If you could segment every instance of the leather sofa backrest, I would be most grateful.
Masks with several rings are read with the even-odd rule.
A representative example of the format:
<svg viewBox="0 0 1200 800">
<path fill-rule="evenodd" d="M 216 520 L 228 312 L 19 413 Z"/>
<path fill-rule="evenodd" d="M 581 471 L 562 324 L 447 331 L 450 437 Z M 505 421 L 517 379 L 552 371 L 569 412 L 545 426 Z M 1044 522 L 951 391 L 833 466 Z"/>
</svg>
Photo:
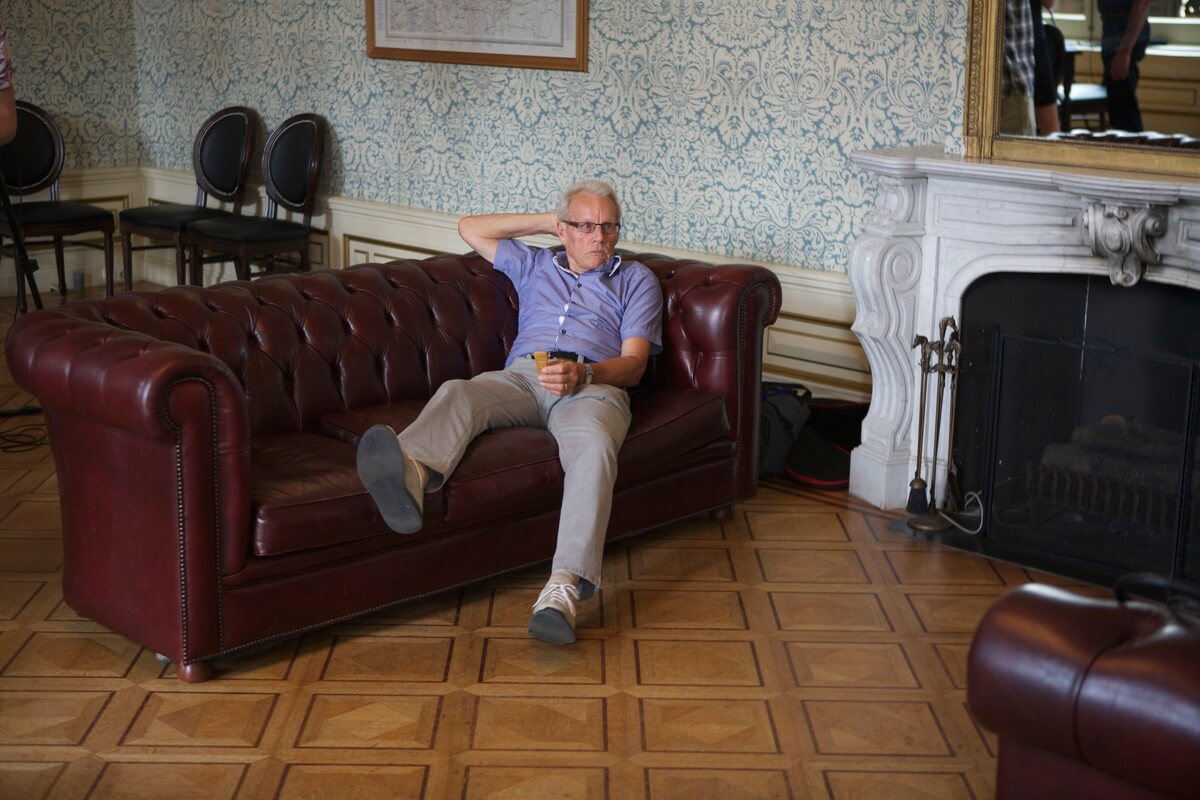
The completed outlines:
<svg viewBox="0 0 1200 800">
<path fill-rule="evenodd" d="M 517 297 L 509 281 L 477 256 L 449 256 L 421 261 L 402 261 L 345 270 L 265 277 L 255 281 L 223 284 L 210 288 L 178 287 L 158 292 L 125 294 L 100 302 L 68 306 L 60 311 L 213 354 L 228 366 L 246 390 L 251 436 L 316 430 L 324 414 L 394 401 L 427 399 L 443 381 L 501 368 L 517 331 Z"/>
<path fill-rule="evenodd" d="M 361 265 L 342 270 L 264 277 L 252 282 L 225 283 L 210 288 L 178 287 L 151 293 L 126 293 L 107 300 L 72 304 L 48 313 L 98 323 L 97 337 L 105 336 L 112 326 L 215 355 L 246 390 L 250 436 L 317 431 L 323 415 L 397 401 L 426 400 L 445 381 L 501 368 L 516 335 L 518 299 L 510 281 L 475 253 Z M 778 282 L 765 268 L 729 268 L 649 254 L 623 254 L 647 265 L 660 279 L 664 298 L 663 353 L 653 359 L 643 383 L 724 393 L 731 426 L 729 439 L 748 436 L 757 417 L 757 384 L 739 373 L 742 355 L 759 364 L 762 325 L 773 322 L 781 304 Z"/>
</svg>

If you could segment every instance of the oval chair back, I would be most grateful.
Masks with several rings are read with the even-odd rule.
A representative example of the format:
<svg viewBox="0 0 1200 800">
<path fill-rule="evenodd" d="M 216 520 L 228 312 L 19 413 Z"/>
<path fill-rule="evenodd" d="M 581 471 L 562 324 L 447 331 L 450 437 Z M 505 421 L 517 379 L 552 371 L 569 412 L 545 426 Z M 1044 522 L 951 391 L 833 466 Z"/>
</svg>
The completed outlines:
<svg viewBox="0 0 1200 800">
<path fill-rule="evenodd" d="M 53 243 L 60 298 L 66 297 L 64 237 L 94 232 L 103 234 L 103 246 L 84 240 L 70 241 L 74 246 L 103 247 L 106 296 L 114 294 L 113 239 L 115 223 L 111 210 L 99 206 L 76 202 L 61 202 L 59 194 L 59 180 L 65 160 L 65 147 L 61 129 L 48 113 L 36 105 L 23 101 L 16 101 L 17 132 L 13 140 L 0 149 L 0 165 L 8 191 L 13 195 L 30 195 L 48 187 L 50 199 L 20 204 L 15 210 L 16 223 L 26 244 Z M 0 222 L 0 236 L 15 239 L 16 231 L 10 230 L 6 219 Z M 23 273 L 18 272 L 18 305 L 23 304 Z M 132 288 L 132 275 L 127 272 L 125 279 L 126 290 Z"/>
<path fill-rule="evenodd" d="M 219 110 L 202 123 L 193 144 L 193 168 L 198 187 L 197 205 L 204 205 L 204 195 L 212 195 L 220 200 L 234 202 L 234 213 L 240 212 L 243 192 L 247 176 L 255 130 L 256 116 L 254 111 L 246 107 L 234 106 Z"/>
<path fill-rule="evenodd" d="M 17 131 L 13 140 L 0 149 L 0 170 L 3 174 L 6 187 L 12 195 L 28 195 L 49 187 L 51 200 L 59 200 L 58 182 L 65 160 L 64 140 L 60 128 L 50 115 L 38 106 L 24 101 L 16 101 Z"/>
<path fill-rule="evenodd" d="M 262 164 L 262 174 L 268 198 L 266 216 L 272 218 L 276 215 L 277 205 L 303 214 L 305 226 L 310 223 L 323 156 L 324 120 L 316 114 L 299 114 L 284 121 L 271 134 L 264 149 Z"/>
</svg>

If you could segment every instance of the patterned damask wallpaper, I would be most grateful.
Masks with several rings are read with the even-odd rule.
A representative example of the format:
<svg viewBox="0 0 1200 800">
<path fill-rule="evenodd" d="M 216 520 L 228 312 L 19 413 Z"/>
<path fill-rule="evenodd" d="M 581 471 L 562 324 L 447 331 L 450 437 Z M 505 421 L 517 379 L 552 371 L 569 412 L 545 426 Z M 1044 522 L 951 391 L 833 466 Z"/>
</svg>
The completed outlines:
<svg viewBox="0 0 1200 800">
<path fill-rule="evenodd" d="M 855 150 L 898 145 L 959 144 L 965 64 L 966 1 L 946 0 L 591 0 L 590 70 L 585 74 L 367 59 L 363 0 L 51 0 L 3 0 L 26 76 L 34 63 L 59 64 L 21 87 L 80 130 L 69 142 L 74 166 L 134 163 L 190 170 L 190 142 L 201 119 L 222 105 L 245 104 L 258 109 L 268 129 L 295 112 L 316 111 L 332 124 L 325 189 L 341 195 L 458 214 L 502 210 L 543 210 L 569 180 L 593 175 L 614 181 L 623 196 L 628 240 L 826 270 L 844 270 L 848 248 L 873 197 L 873 182 L 847 158 Z M 48 47 L 63 35 L 79 47 Z"/>
<path fill-rule="evenodd" d="M 14 83 L 16 97 L 43 107 L 54 117 L 64 134 L 67 171 L 89 167 L 138 164 L 141 154 L 137 103 L 138 97 L 132 0 L 0 0 L 0 24 L 6 29 L 15 66 Z"/>
</svg>

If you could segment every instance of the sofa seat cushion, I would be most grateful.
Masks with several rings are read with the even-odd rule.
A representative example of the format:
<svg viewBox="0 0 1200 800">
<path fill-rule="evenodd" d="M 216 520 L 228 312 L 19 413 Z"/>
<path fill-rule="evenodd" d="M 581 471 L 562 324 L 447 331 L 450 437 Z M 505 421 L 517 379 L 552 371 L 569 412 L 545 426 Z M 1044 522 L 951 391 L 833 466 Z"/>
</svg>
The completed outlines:
<svg viewBox="0 0 1200 800">
<path fill-rule="evenodd" d="M 447 524 L 468 525 L 501 518 L 520 517 L 558 507 L 561 503 L 563 478 L 556 442 L 548 431 L 527 426 L 491 430 L 479 435 L 468 447 L 464 457 L 444 488 Z"/>
<path fill-rule="evenodd" d="M 430 504 L 436 498 L 444 502 L 444 523 L 454 527 L 546 511 L 561 504 L 563 477 L 556 444 L 549 432 L 524 426 L 486 431 L 473 441 L 443 491 L 427 496 L 426 521 L 432 518 Z M 640 480 L 695 460 L 734 455 L 735 443 L 725 437 L 730 428 L 721 395 L 693 390 L 653 390 L 635 394 L 631 402 L 632 422 L 618 460 L 618 485 Z M 321 419 L 321 432 L 352 443 L 375 423 L 387 423 L 400 432 L 418 415 L 421 403 L 402 402 L 330 414 Z"/>
<path fill-rule="evenodd" d="M 736 452 L 736 443 L 726 437 L 730 429 L 723 397 L 715 393 L 677 389 L 656 389 L 634 394 L 631 399 L 632 423 L 619 457 L 618 484 L 640 479 L 659 472 L 666 466 L 674 468 L 684 456 L 722 438 L 729 443 L 732 452 Z"/>
<path fill-rule="evenodd" d="M 388 424 L 398 433 L 404 430 L 419 414 L 425 403 L 424 401 L 404 401 L 363 407 L 343 412 L 337 412 L 325 415 L 320 421 L 320 432 L 356 447 L 359 439 L 369 428 L 376 424 Z"/>
<path fill-rule="evenodd" d="M 269 556 L 344 543 L 381 535 L 394 535 L 386 526 L 357 476 L 354 447 L 325 436 L 301 433 L 258 437 L 251 442 L 251 488 L 254 510 L 253 551 L 256 556 Z"/>
</svg>

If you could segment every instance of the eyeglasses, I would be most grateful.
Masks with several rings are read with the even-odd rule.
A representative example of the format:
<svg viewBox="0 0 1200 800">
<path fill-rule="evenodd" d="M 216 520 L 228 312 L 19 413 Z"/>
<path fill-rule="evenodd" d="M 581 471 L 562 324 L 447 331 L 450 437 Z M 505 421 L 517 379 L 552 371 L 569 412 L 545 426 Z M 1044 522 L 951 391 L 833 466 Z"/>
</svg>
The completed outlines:
<svg viewBox="0 0 1200 800">
<path fill-rule="evenodd" d="M 599 223 L 588 221 L 579 222 L 562 219 L 561 222 L 574 228 L 584 234 L 590 234 L 595 231 L 598 227 L 604 235 L 610 235 L 620 230 L 621 222 L 605 222 Z"/>
</svg>

